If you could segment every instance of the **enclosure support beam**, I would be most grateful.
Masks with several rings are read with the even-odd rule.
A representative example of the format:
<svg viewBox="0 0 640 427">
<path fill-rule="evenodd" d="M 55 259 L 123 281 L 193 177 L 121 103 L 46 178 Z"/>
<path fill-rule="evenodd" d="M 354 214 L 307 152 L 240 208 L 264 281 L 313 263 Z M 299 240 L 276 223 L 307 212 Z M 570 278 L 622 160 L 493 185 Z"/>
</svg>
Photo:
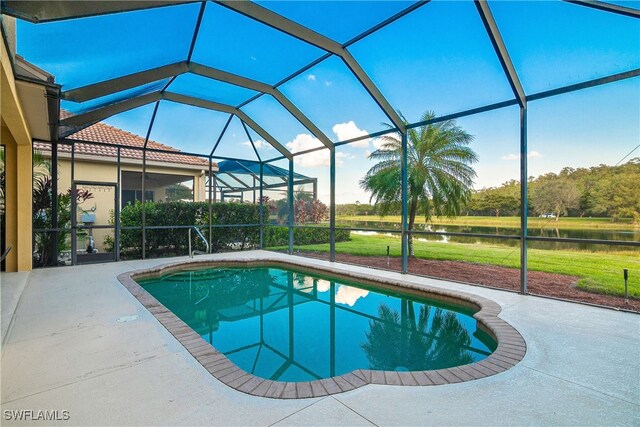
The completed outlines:
<svg viewBox="0 0 640 427">
<path fill-rule="evenodd" d="M 248 17 L 333 54 L 340 57 L 370 95 L 396 127 L 404 131 L 404 122 L 351 54 L 337 42 L 298 23 L 282 16 L 256 3 L 248 1 L 214 0 L 219 4 Z"/>
<path fill-rule="evenodd" d="M 58 219 L 58 145 L 57 140 L 53 140 L 52 143 L 51 166 L 51 175 L 52 179 L 51 181 L 52 185 L 51 192 L 52 205 L 51 214 L 52 227 L 57 229 L 59 228 Z M 51 253 L 53 254 L 52 265 L 57 265 L 58 242 L 59 238 L 59 231 L 55 231 L 52 235 L 51 244 Z"/>
<path fill-rule="evenodd" d="M 567 2 L 575 4 L 596 9 L 602 11 L 614 13 L 634 18 L 640 18 L 640 11 L 632 8 L 601 1 L 595 0 L 563 0 Z"/>
<path fill-rule="evenodd" d="M 120 212 L 122 203 L 121 202 L 121 149 L 119 146 L 117 149 L 117 177 L 116 200 L 116 204 L 114 216 L 115 227 L 114 232 L 114 245 L 115 257 L 116 261 L 120 261 Z"/>
<path fill-rule="evenodd" d="M 208 200 L 208 223 L 209 245 L 209 253 L 212 253 L 212 204 L 213 203 L 212 196 L 212 191 L 214 183 L 214 180 L 212 168 L 212 163 L 213 161 L 211 156 L 209 156 L 209 160 L 208 171 L 209 177 Z"/>
<path fill-rule="evenodd" d="M 202 1 L 198 16 L 194 30 L 187 59 L 187 63 L 190 63 L 198 36 L 199 32 L 206 6 L 206 1 Z"/>
<path fill-rule="evenodd" d="M 335 187 L 336 175 L 336 157 L 335 148 L 330 151 L 330 213 L 329 211 L 330 219 L 330 261 L 335 263 L 335 222 L 336 212 L 335 193 L 336 185 Z M 317 180 L 314 187 L 317 188 Z"/>
<path fill-rule="evenodd" d="M 242 126 L 249 141 L 250 142 L 255 154 L 259 161 L 262 169 L 262 160 L 257 149 L 252 137 L 251 136 L 249 132 L 246 124 L 242 121 L 241 122 Z M 262 176 L 260 180 L 262 184 Z"/>
<path fill-rule="evenodd" d="M 69 90 L 62 93 L 62 98 L 66 100 L 77 102 L 83 102 L 122 91 L 169 78 L 173 78 L 189 71 L 188 63 L 185 61 L 175 63 L 107 80 L 74 89 Z"/>
<path fill-rule="evenodd" d="M 333 142 L 307 117 L 287 98 L 277 89 L 273 89 L 270 94 L 290 113 L 319 140 L 329 149 L 333 149 Z"/>
<path fill-rule="evenodd" d="M 74 213 L 77 212 L 77 200 L 75 187 L 74 183 L 75 179 L 75 144 L 72 144 L 71 149 L 71 157 L 70 161 L 71 165 L 70 169 L 71 189 L 72 189 L 71 196 L 71 242 L 71 264 L 76 266 L 77 236 L 77 215 Z"/>
<path fill-rule="evenodd" d="M 263 170 L 264 166 L 263 162 L 260 162 L 260 166 L 259 179 L 260 183 L 259 196 L 259 220 L 260 228 L 259 226 L 260 234 L 259 232 L 260 240 L 260 249 L 263 249 L 264 216 L 263 213 L 263 189 L 264 185 L 263 184 L 264 172 Z"/>
<path fill-rule="evenodd" d="M 142 219 L 141 223 L 142 229 L 142 259 L 146 259 L 146 191 L 145 187 L 146 177 L 146 161 L 147 147 L 150 136 L 159 106 L 159 102 L 156 102 L 150 121 L 143 147 L 142 168 L 141 196 L 142 210 Z"/>
<path fill-rule="evenodd" d="M 218 103 L 197 98 L 169 92 L 157 91 L 94 110 L 86 113 L 70 117 L 61 121 L 60 126 L 73 127 L 61 133 L 61 137 L 67 136 L 106 118 L 110 117 L 116 114 L 154 102 L 165 100 L 211 110 L 224 112 L 230 114 L 236 115 L 239 119 L 243 121 L 265 140 L 287 158 L 292 158 L 292 154 L 281 144 L 260 126 L 241 110 L 229 105 Z"/>
<path fill-rule="evenodd" d="M 232 173 L 230 172 L 226 172 L 227 175 L 232 178 L 237 182 L 241 184 L 241 185 L 245 188 L 240 190 L 244 191 L 244 189 L 250 189 L 251 187 L 247 184 L 238 178 Z"/>
<path fill-rule="evenodd" d="M 211 110 L 224 112 L 235 115 L 249 126 L 265 140 L 287 158 L 292 158 L 292 154 L 272 136 L 243 111 L 229 105 L 219 103 L 174 93 L 167 92 L 163 94 L 162 98 L 170 101 L 194 106 Z"/>
<path fill-rule="evenodd" d="M 86 113 L 68 117 L 60 122 L 60 127 L 67 126 L 72 128 L 60 132 L 60 137 L 63 138 L 82 129 L 114 115 L 161 100 L 162 95 L 159 91 L 137 97 L 128 99 L 124 101 L 109 105 Z"/>
<path fill-rule="evenodd" d="M 526 95 L 517 75 L 515 68 L 511 60 L 499 30 L 486 0 L 475 0 L 476 7 L 495 50 L 499 60 L 518 103 L 522 107 L 526 107 Z"/>
<path fill-rule="evenodd" d="M 149 9 L 159 7 L 164 7 L 194 2 L 192 0 L 182 0 L 118 1 L 109 2 L 75 1 L 54 2 L 50 1 L 18 1 L 10 0 L 2 3 L 2 13 L 35 23 L 51 22 L 84 17 L 111 14 L 143 9 Z"/>
<path fill-rule="evenodd" d="M 255 175 L 252 177 L 253 181 L 253 202 L 255 205 L 256 201 L 256 179 Z"/>
<path fill-rule="evenodd" d="M 387 100 L 357 61 L 346 49 L 342 49 L 342 53 L 340 56 L 345 64 L 347 66 L 376 103 L 391 121 L 396 128 L 403 132 L 405 131 L 405 125 L 404 121 Z"/>
<path fill-rule="evenodd" d="M 230 123 L 234 116 L 235 115 L 231 114 L 230 115 L 223 128 L 219 136 L 210 153 L 210 156 L 212 156 L 220 143 Z"/>
<path fill-rule="evenodd" d="M 289 248 L 288 252 L 290 255 L 293 254 L 294 237 L 293 227 L 294 219 L 294 201 L 293 194 L 294 172 L 294 163 L 293 159 L 290 159 L 289 162 L 288 180 L 287 184 L 288 190 L 287 194 L 289 214 L 288 223 L 289 236 L 288 243 Z"/>
<path fill-rule="evenodd" d="M 408 255 L 409 257 L 408 248 L 408 162 L 407 145 L 408 147 L 407 133 L 403 131 L 402 136 L 401 178 L 401 219 L 402 223 L 401 250 L 401 262 L 402 266 L 401 271 L 405 275 L 408 270 Z"/>
<path fill-rule="evenodd" d="M 142 231 L 142 259 L 146 259 L 146 199 L 145 195 L 146 191 L 145 187 L 146 163 L 146 150 L 143 149 L 142 173 L 141 192 L 142 214 L 142 219 L 141 223 Z"/>
<path fill-rule="evenodd" d="M 213 201 L 216 202 L 217 200 L 217 178 L 215 174 L 212 176 L 213 182 Z"/>
<path fill-rule="evenodd" d="M 275 148 L 288 159 L 293 160 L 293 156 L 285 147 L 275 140 L 271 135 L 248 116 L 244 112 L 240 110 L 236 110 L 236 115 L 264 139 L 271 145 Z"/>
<path fill-rule="evenodd" d="M 246 78 L 238 75 L 196 63 L 189 63 L 189 70 L 195 74 L 205 77 L 253 90 L 272 96 L 292 115 L 316 137 L 326 146 L 329 148 L 333 145 L 330 139 L 306 116 L 285 96 L 277 89 L 265 83 Z"/>
<path fill-rule="evenodd" d="M 527 107 L 520 107 L 520 182 L 521 190 L 520 194 L 521 200 L 520 225 L 520 242 L 521 246 L 520 263 L 520 293 L 524 294 L 528 294 L 527 283 L 527 254 L 528 244 L 527 240 L 528 230 L 528 184 L 527 133 Z"/>
</svg>

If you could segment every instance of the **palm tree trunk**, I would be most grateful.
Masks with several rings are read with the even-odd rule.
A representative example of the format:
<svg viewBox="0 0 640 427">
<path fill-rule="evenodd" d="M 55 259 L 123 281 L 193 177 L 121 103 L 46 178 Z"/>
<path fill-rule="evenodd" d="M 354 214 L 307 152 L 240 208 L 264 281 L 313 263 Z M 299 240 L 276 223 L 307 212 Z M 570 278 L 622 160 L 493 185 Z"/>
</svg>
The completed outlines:
<svg viewBox="0 0 640 427">
<path fill-rule="evenodd" d="M 414 229 L 415 219 L 417 212 L 418 200 L 415 196 L 411 201 L 409 209 L 409 214 L 408 231 L 410 232 Z M 414 250 L 413 239 L 413 235 L 409 232 L 408 241 L 408 250 L 410 258 L 415 256 Z"/>
</svg>

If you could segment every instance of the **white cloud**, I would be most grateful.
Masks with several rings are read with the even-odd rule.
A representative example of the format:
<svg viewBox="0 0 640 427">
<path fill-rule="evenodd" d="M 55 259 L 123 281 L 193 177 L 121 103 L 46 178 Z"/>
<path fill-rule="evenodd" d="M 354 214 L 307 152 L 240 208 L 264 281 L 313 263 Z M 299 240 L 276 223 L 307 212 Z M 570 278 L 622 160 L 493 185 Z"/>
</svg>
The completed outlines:
<svg viewBox="0 0 640 427">
<path fill-rule="evenodd" d="M 317 279 L 317 288 L 318 292 L 325 292 L 330 290 L 331 284 L 329 281 L 321 279 Z"/>
<path fill-rule="evenodd" d="M 332 81 L 325 81 L 325 86 L 329 87 L 330 86 L 332 85 Z"/>
<path fill-rule="evenodd" d="M 372 143 L 375 149 L 381 149 L 384 144 L 385 144 L 385 140 L 384 140 L 381 138 L 374 138 L 372 141 Z"/>
<path fill-rule="evenodd" d="M 368 159 L 371 154 L 371 151 L 367 150 L 365 150 L 364 155 L 364 157 Z"/>
<path fill-rule="evenodd" d="M 307 76 L 307 80 L 311 81 L 315 81 L 316 80 L 316 76 L 314 74 L 310 74 Z"/>
<path fill-rule="evenodd" d="M 343 123 L 339 123 L 333 126 L 332 130 L 336 135 L 339 141 L 343 141 L 351 139 L 368 135 L 367 131 L 358 128 L 354 121 L 350 121 Z M 366 138 L 368 139 L 359 140 L 348 145 L 352 147 L 356 147 L 367 148 L 369 145 L 370 138 Z"/>
<path fill-rule="evenodd" d="M 319 140 L 311 135 L 307 134 L 298 134 L 293 141 L 288 142 L 286 145 L 290 150 L 293 153 L 304 151 L 309 149 L 318 147 L 323 145 Z"/>
<path fill-rule="evenodd" d="M 313 167 L 330 166 L 330 159 L 328 150 L 319 150 L 303 155 L 294 157 L 294 161 L 298 166 L 313 168 Z M 293 141 L 286 143 L 287 148 L 293 153 L 295 153 L 318 147 L 323 145 L 318 139 L 308 134 L 298 134 Z"/>
<path fill-rule="evenodd" d="M 351 307 L 356 303 L 358 299 L 366 297 L 369 293 L 369 291 L 362 289 L 348 286 L 344 285 L 340 285 L 336 294 L 335 302 L 345 304 Z"/>
<path fill-rule="evenodd" d="M 329 150 L 323 149 L 294 157 L 294 161 L 298 166 L 311 168 L 320 167 L 325 167 L 330 166 L 330 159 Z M 292 141 L 286 143 L 286 147 L 293 153 L 295 153 L 323 146 L 323 144 L 316 138 L 308 134 L 300 134 Z M 340 166 L 343 165 L 345 159 L 352 159 L 356 157 L 342 152 L 336 152 L 336 166 Z"/>
<path fill-rule="evenodd" d="M 510 153 L 512 154 L 505 155 L 500 158 L 503 160 L 511 161 L 513 160 L 517 160 L 519 159 L 519 155 Z"/>
<path fill-rule="evenodd" d="M 518 160 L 520 159 L 520 155 L 511 153 L 510 154 L 504 155 L 500 158 L 503 160 L 510 161 Z M 540 152 L 533 150 L 535 151 L 530 151 L 528 155 L 527 154 L 527 158 L 531 159 L 532 158 L 538 158 L 542 157 L 541 153 L 538 153 Z"/>
<path fill-rule="evenodd" d="M 256 140 L 255 139 L 254 144 L 257 149 L 263 149 L 261 148 L 268 149 L 272 149 L 273 147 L 269 144 L 262 140 Z M 245 141 L 247 142 L 243 142 L 242 145 L 245 145 L 251 147 L 251 142 L 249 141 Z"/>
</svg>

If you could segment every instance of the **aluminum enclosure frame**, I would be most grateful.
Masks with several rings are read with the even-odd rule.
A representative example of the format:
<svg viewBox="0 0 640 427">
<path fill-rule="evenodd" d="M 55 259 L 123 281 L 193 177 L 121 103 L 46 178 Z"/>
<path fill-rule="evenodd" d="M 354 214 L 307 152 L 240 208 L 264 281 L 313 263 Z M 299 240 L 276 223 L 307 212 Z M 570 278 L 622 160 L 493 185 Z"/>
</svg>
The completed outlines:
<svg viewBox="0 0 640 427">
<path fill-rule="evenodd" d="M 527 242 L 532 241 L 563 241 L 578 240 L 585 243 L 640 246 L 639 242 L 606 241 L 594 239 L 571 239 L 530 237 L 527 233 L 527 174 L 528 170 L 527 151 L 527 103 L 563 94 L 640 76 L 640 69 L 633 70 L 529 95 L 524 91 L 486 0 L 473 0 L 479 15 L 514 94 L 513 99 L 435 118 L 426 122 L 404 123 L 395 110 L 348 51 L 347 47 L 428 3 L 428 0 L 419 1 L 343 44 L 338 43 L 301 25 L 252 2 L 242 1 L 214 0 L 215 3 L 325 50 L 326 54 L 272 86 L 200 64 L 192 63 L 191 56 L 206 2 L 203 1 L 187 60 L 63 92 L 62 99 L 84 101 L 166 78 L 174 79 L 179 75 L 188 72 L 258 91 L 258 95 L 236 106 L 215 103 L 166 91 L 171 82 L 160 91 L 134 98 L 61 121 L 61 126 L 80 126 L 91 124 L 118 112 L 155 102 L 156 106 L 147 134 L 148 140 L 159 103 L 163 101 L 177 102 L 229 113 L 229 119 L 210 154 L 181 153 L 209 158 L 210 177 L 214 152 L 232 118 L 238 117 L 244 127 L 248 126 L 280 151 L 281 157 L 263 160 L 258 156 L 261 172 L 264 164 L 283 159 L 289 160 L 289 254 L 293 251 L 292 177 L 295 157 L 315 151 L 328 149 L 330 156 L 330 260 L 335 261 L 335 171 L 336 167 L 335 148 L 356 141 L 395 132 L 400 132 L 404 149 L 402 157 L 402 272 L 406 274 L 408 264 L 407 241 L 407 166 L 406 161 L 407 129 L 518 105 L 520 109 L 519 129 L 521 201 L 520 210 L 520 236 L 500 236 L 520 240 L 520 293 L 527 294 Z M 278 87 L 332 56 L 339 57 L 394 125 L 395 129 L 370 134 L 346 141 L 333 142 L 287 98 L 280 91 Z M 242 111 L 242 107 L 263 95 L 271 95 L 300 123 L 322 142 L 323 146 L 295 153 L 290 152 Z M 43 11 L 43 16 L 19 8 L 17 4 L 24 2 L 3 1 L 2 12 L 38 23 L 80 16 L 89 16 L 82 6 L 67 5 L 76 15 L 55 14 L 52 10 Z M 563 0 L 579 7 L 589 7 L 605 13 L 613 13 L 640 19 L 640 11 L 599 1 L 577 0 Z M 121 2 L 119 6 L 93 14 L 114 13 L 129 9 L 134 2 Z M 143 198 L 147 148 L 145 143 L 143 154 Z M 63 134 L 60 143 L 74 142 Z M 468 233 L 437 233 L 441 235 L 471 235 Z M 261 247 L 263 222 L 261 208 L 260 213 Z M 146 228 L 143 209 L 143 237 Z M 211 240 L 212 226 L 210 222 L 209 235 Z M 175 1 L 170 4 L 190 3 Z M 72 147 L 72 165 L 75 151 Z M 80 2 L 58 2 L 63 3 L 84 3 Z M 116 228 L 119 234 L 119 223 Z"/>
</svg>

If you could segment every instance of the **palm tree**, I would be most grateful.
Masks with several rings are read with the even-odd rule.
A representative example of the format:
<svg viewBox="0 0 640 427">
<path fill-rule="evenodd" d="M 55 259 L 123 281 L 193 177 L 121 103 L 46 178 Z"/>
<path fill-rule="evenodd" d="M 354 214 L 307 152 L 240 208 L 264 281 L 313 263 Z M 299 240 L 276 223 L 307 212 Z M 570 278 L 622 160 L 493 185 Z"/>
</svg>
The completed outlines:
<svg viewBox="0 0 640 427">
<path fill-rule="evenodd" d="M 473 179 L 477 176 L 470 164 L 478 162 L 478 155 L 468 146 L 475 138 L 465 131 L 452 120 L 437 123 L 429 124 L 407 130 L 408 188 L 408 232 L 413 230 L 416 216 L 419 211 L 424 214 L 427 221 L 433 216 L 455 216 L 460 214 L 462 209 L 471 198 Z M 381 215 L 386 215 L 401 203 L 401 168 L 402 146 L 401 140 L 396 135 L 386 135 L 379 138 L 384 142 L 381 147 L 369 155 L 369 159 L 379 161 L 367 173 L 360 183 L 361 187 L 371 193 L 371 199 L 378 206 Z M 428 121 L 437 117 L 433 111 L 427 111 L 422 116 L 421 121 Z M 413 240 L 410 232 L 409 237 L 409 255 L 414 257 Z M 407 120 L 399 113 L 405 124 Z M 390 124 L 384 125 L 393 128 Z"/>
<path fill-rule="evenodd" d="M 383 304 L 378 307 L 378 319 L 370 321 L 370 329 L 366 334 L 366 340 L 361 346 L 367 357 L 372 370 L 422 370 L 439 369 L 471 363 L 474 359 L 472 353 L 467 349 L 471 343 L 471 336 L 453 312 L 437 308 L 432 313 L 432 306 L 420 305 L 417 317 L 413 302 L 403 299 L 403 315 Z"/>
</svg>

